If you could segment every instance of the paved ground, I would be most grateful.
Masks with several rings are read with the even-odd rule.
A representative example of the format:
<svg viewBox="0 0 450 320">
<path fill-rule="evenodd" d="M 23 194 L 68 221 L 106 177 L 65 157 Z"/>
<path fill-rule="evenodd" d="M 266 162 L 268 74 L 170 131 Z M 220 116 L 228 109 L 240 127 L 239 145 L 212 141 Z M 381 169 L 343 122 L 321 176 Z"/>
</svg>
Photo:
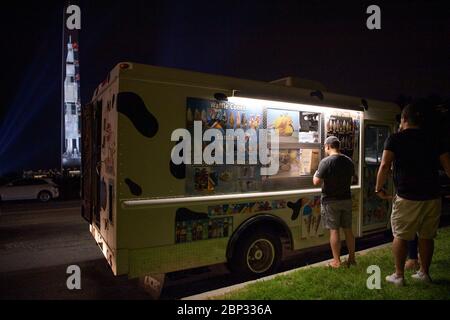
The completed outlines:
<svg viewBox="0 0 450 320">
<path fill-rule="evenodd" d="M 114 277 L 89 232 L 87 223 L 81 218 L 78 200 L 69 202 L 55 202 L 44 204 L 32 202 L 3 204 L 0 209 L 0 299 L 150 299 L 149 295 L 136 282 L 123 277 Z M 161 299 L 175 299 L 235 284 L 247 280 L 231 275 L 223 264 L 169 274 L 162 295 Z M 282 271 L 327 259 L 331 256 L 328 247 L 320 250 L 306 251 L 292 256 L 282 265 Z M 71 263 L 80 266 L 82 274 L 82 289 L 71 291 L 66 288 L 66 269 Z M 379 235 L 359 240 L 356 247 L 360 250 L 388 241 Z"/>
<path fill-rule="evenodd" d="M 49 204 L 31 203 L 18 203 L 3 205 L 0 216 L 0 299 L 148 299 L 147 294 L 134 282 L 122 277 L 114 277 L 111 272 L 103 256 L 89 232 L 87 223 L 80 217 L 79 201 L 71 202 L 54 202 Z M 72 264 L 80 266 L 82 274 L 82 289 L 71 291 L 66 288 L 67 267 Z"/>
</svg>

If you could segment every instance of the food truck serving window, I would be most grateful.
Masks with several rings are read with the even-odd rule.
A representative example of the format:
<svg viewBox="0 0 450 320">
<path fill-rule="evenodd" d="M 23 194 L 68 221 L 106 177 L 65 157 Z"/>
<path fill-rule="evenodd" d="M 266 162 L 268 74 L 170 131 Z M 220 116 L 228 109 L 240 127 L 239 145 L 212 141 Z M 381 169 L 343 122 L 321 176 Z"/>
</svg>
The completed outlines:
<svg viewBox="0 0 450 320">
<path fill-rule="evenodd" d="M 360 112 L 298 104 L 242 98 L 232 98 L 230 102 L 195 98 L 187 98 L 186 127 L 194 137 L 194 123 L 201 124 L 202 133 L 209 129 L 217 129 L 219 134 L 211 139 L 211 142 L 203 142 L 202 147 L 203 151 L 212 142 L 222 143 L 222 163 L 207 164 L 204 159 L 200 164 L 192 159 L 192 164 L 186 166 L 186 179 L 185 192 L 187 196 L 202 195 L 217 195 L 221 194 L 293 190 L 313 187 L 312 178 L 320 161 L 324 157 L 323 142 L 328 135 L 336 135 L 341 141 L 342 152 L 353 159 L 357 169 L 359 158 L 359 130 Z M 270 159 L 278 158 L 278 168 L 274 174 L 264 175 L 261 169 L 271 166 L 251 157 L 255 148 L 259 151 L 260 143 L 266 143 Z M 229 136 L 229 129 L 241 129 L 245 134 L 245 143 L 238 143 L 239 136 Z M 230 149 L 227 149 L 227 141 L 233 144 L 234 158 L 230 159 Z M 279 140 L 278 144 L 272 142 L 271 138 L 274 133 L 278 134 Z M 266 134 L 267 141 L 261 139 L 261 134 Z M 353 181 L 357 184 L 358 178 Z"/>
</svg>

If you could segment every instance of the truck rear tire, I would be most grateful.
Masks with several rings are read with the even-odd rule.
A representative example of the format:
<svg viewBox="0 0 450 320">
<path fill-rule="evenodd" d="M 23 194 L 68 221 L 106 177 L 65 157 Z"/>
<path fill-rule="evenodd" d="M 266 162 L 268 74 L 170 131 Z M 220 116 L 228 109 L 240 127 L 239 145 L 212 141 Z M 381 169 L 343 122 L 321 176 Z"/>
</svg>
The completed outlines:
<svg viewBox="0 0 450 320">
<path fill-rule="evenodd" d="M 230 269 L 235 273 L 246 276 L 253 276 L 260 277 L 274 273 L 280 265 L 282 256 L 282 248 L 280 239 L 273 231 L 265 229 L 252 229 L 242 235 L 236 244 L 232 257 L 229 262 Z"/>
</svg>

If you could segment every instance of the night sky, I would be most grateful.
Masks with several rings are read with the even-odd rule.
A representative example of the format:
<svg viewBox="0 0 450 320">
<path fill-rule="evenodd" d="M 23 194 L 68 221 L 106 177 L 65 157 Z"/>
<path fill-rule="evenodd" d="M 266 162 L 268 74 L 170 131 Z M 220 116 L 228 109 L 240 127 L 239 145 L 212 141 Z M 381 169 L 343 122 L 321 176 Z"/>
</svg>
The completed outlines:
<svg viewBox="0 0 450 320">
<path fill-rule="evenodd" d="M 338 1 L 178 1 L 87 1 L 79 1 L 82 12 L 82 29 L 80 35 L 80 55 L 82 103 L 88 102 L 95 88 L 118 61 L 129 61 L 257 80 L 268 81 L 291 75 L 319 81 L 333 92 L 391 101 L 395 101 L 400 95 L 419 97 L 435 94 L 448 98 L 450 91 L 450 10 L 444 1 L 362 1 L 358 3 Z M 0 107 L 0 175 L 13 170 L 59 167 L 60 138 L 62 21 L 63 1 L 15 1 L 10 4 L 1 3 L 1 51 L 2 59 Z M 378 4 L 381 8 L 382 29 L 371 31 L 366 28 L 366 7 L 371 4 Z"/>
</svg>

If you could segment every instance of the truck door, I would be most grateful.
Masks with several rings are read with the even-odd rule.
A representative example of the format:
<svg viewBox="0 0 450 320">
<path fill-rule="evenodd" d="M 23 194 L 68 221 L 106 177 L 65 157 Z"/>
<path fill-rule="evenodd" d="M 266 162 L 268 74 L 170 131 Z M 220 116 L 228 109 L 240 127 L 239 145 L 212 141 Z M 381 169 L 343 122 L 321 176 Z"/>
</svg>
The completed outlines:
<svg viewBox="0 0 450 320">
<path fill-rule="evenodd" d="M 366 121 L 364 135 L 364 142 L 363 183 L 363 208 L 362 231 L 366 233 L 385 229 L 389 226 L 390 208 L 390 202 L 386 200 L 382 200 L 374 193 L 378 169 L 380 164 L 385 142 L 392 131 L 392 127 L 388 124 L 382 124 Z M 391 176 L 384 188 L 392 195 L 393 189 Z"/>
<path fill-rule="evenodd" d="M 94 219 L 98 227 L 100 223 L 99 194 L 100 174 L 99 176 L 101 161 L 101 136 L 102 102 L 98 101 L 85 106 L 82 110 L 82 195 L 82 217 L 90 223 L 92 223 Z"/>
<path fill-rule="evenodd" d="M 102 163 L 101 160 L 102 131 L 102 120 L 103 116 L 102 109 L 102 100 L 97 101 L 94 109 L 93 134 L 93 153 L 92 157 L 93 179 L 92 183 L 93 191 L 92 189 L 93 203 L 93 211 L 94 219 L 96 224 L 100 229 L 100 190 L 101 168 Z"/>
<path fill-rule="evenodd" d="M 81 133 L 82 144 L 81 149 L 81 179 L 82 217 L 91 224 L 92 222 L 92 148 L 92 142 L 93 134 L 92 136 L 94 106 L 93 104 L 89 104 L 82 108 L 81 117 L 82 115 L 81 128 L 82 132 Z"/>
</svg>

